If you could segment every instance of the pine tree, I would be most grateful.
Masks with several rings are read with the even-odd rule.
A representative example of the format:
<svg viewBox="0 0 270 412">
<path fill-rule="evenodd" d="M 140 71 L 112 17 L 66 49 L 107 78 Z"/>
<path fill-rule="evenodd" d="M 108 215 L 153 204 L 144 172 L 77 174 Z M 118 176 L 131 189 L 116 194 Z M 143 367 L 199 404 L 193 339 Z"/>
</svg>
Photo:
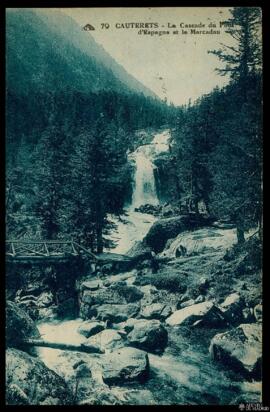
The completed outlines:
<svg viewBox="0 0 270 412">
<path fill-rule="evenodd" d="M 221 44 L 221 48 L 217 50 L 208 51 L 217 56 L 221 62 L 225 63 L 225 67 L 215 69 L 219 74 L 223 75 L 230 74 L 231 79 L 246 82 L 248 77 L 258 71 L 261 67 L 262 60 L 261 51 L 260 31 L 261 27 L 261 12 L 260 8 L 248 7 L 237 7 L 230 10 L 232 16 L 227 23 L 230 28 L 226 31 L 234 40 L 235 45 L 229 45 Z"/>
</svg>

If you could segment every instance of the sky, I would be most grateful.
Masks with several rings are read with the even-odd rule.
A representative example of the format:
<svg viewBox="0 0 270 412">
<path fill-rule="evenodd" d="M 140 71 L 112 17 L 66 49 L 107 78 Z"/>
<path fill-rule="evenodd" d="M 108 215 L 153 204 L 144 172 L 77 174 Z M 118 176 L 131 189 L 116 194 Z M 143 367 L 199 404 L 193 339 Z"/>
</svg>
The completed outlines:
<svg viewBox="0 0 270 412">
<path fill-rule="evenodd" d="M 83 27 L 87 24 L 94 26 L 95 30 L 90 32 L 96 41 L 103 46 L 106 51 L 131 74 L 162 98 L 176 105 L 186 104 L 189 100 L 193 101 L 202 95 L 209 92 L 216 86 L 223 86 L 229 80 L 217 74 L 214 69 L 221 66 L 219 61 L 214 55 L 208 54 L 208 50 L 220 48 L 220 43 L 231 44 L 231 37 L 225 31 L 224 27 L 220 29 L 220 21 L 224 21 L 230 16 L 229 9 L 224 7 L 183 7 L 161 8 L 65 8 L 60 10 L 74 19 Z M 116 28 L 116 24 L 131 23 L 159 23 L 159 29 L 149 28 L 154 31 L 169 30 L 179 30 L 180 34 L 176 35 L 171 34 L 162 36 L 138 35 L 139 28 Z M 210 34 L 198 35 L 190 34 L 188 29 L 188 34 L 181 34 L 180 23 L 189 24 L 197 24 L 202 23 L 207 25 L 212 22 L 218 26 L 212 30 L 220 30 L 221 34 Z M 176 29 L 168 28 L 168 23 L 177 25 Z M 109 28 L 102 28 L 102 23 L 109 24 Z"/>
</svg>

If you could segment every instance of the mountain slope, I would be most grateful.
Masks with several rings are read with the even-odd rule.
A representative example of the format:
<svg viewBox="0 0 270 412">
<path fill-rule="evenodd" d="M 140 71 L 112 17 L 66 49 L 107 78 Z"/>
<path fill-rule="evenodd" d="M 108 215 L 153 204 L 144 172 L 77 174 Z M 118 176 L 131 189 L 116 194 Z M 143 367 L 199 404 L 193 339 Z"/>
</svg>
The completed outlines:
<svg viewBox="0 0 270 412">
<path fill-rule="evenodd" d="M 90 34 L 82 31 L 79 25 L 67 16 L 56 11 L 45 11 L 25 9 L 7 10 L 7 27 L 6 34 L 7 56 L 7 88 L 15 90 L 19 93 L 29 93 L 33 90 L 48 90 L 61 91 L 66 89 L 87 92 L 96 92 L 102 90 L 115 90 L 119 92 L 141 92 L 149 96 L 156 97 L 153 93 L 126 72 L 102 47 L 97 44 Z"/>
</svg>

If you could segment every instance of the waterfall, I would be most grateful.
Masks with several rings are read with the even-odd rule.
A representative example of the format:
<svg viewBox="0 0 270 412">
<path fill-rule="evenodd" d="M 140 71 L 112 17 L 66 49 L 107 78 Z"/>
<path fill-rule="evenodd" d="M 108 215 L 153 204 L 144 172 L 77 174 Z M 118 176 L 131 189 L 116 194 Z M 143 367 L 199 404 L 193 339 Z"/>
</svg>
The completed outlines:
<svg viewBox="0 0 270 412">
<path fill-rule="evenodd" d="M 133 209 L 145 204 L 158 205 L 159 203 L 156 187 L 154 172 L 154 167 L 153 160 L 156 155 L 160 153 L 168 151 L 168 141 L 170 134 L 168 130 L 165 131 L 154 136 L 152 143 L 140 146 L 131 156 L 135 162 L 136 168 L 134 180 L 135 183 L 133 191 L 132 202 L 130 206 L 130 210 L 135 210 Z"/>
<path fill-rule="evenodd" d="M 146 204 L 157 205 L 159 204 L 156 188 L 154 172 L 154 158 L 159 154 L 168 150 L 168 140 L 170 136 L 170 131 L 166 130 L 162 132 L 155 134 L 151 143 L 139 146 L 135 151 L 129 154 L 129 160 L 135 164 L 135 170 L 133 191 L 131 204 L 125 210 L 126 213 L 122 222 L 114 216 L 109 216 L 111 221 L 115 224 L 117 229 L 110 235 L 110 239 L 114 241 L 117 245 L 112 249 L 107 250 L 116 253 L 125 254 L 138 241 L 142 240 L 154 222 L 157 218 L 151 214 L 135 212 L 134 209 Z"/>
<path fill-rule="evenodd" d="M 132 200 L 131 209 L 147 204 L 157 205 L 159 203 L 158 201 L 155 182 L 154 171 L 154 167 L 152 162 L 146 155 L 143 151 L 137 151 L 134 156 L 136 165 L 135 180 L 135 184 L 133 192 Z"/>
</svg>

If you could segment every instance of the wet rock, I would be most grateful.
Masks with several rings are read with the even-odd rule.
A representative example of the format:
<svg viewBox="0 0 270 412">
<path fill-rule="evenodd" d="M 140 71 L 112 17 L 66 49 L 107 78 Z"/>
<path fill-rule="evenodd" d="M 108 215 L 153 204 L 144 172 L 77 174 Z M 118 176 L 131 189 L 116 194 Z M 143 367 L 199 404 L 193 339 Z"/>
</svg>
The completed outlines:
<svg viewBox="0 0 270 412">
<path fill-rule="evenodd" d="M 104 330 L 105 328 L 105 327 L 104 323 L 92 321 L 93 322 L 85 321 L 87 322 L 83 322 L 83 324 L 79 326 L 78 331 L 79 333 L 87 338 L 96 334 Z"/>
<path fill-rule="evenodd" d="M 35 353 L 35 349 L 27 349 L 22 343 L 22 339 L 33 338 L 39 338 L 40 334 L 34 322 L 27 313 L 14 303 L 10 301 L 7 301 L 6 306 L 6 346 L 11 347 L 18 348 L 24 350 L 26 350 L 30 353 Z"/>
<path fill-rule="evenodd" d="M 144 241 L 155 253 L 159 253 L 163 251 L 165 246 L 168 239 L 174 238 L 179 234 L 184 231 L 192 229 L 209 224 L 209 220 L 201 216 L 197 216 L 192 214 L 186 214 L 180 216 L 168 218 L 164 218 L 157 221 L 153 224 L 144 239 Z"/>
<path fill-rule="evenodd" d="M 255 306 L 254 309 L 254 314 L 255 318 L 257 321 L 258 322 L 262 322 L 262 306 L 263 305 L 259 304 Z"/>
<path fill-rule="evenodd" d="M 166 323 L 171 326 L 177 326 L 181 325 L 185 326 L 190 325 L 215 327 L 224 327 L 227 323 L 222 313 L 213 303 L 208 301 L 200 303 L 178 310 L 166 319 Z"/>
<path fill-rule="evenodd" d="M 151 214 L 155 215 L 155 216 L 159 214 L 161 210 L 161 206 L 159 205 L 156 206 L 151 204 L 144 204 L 146 205 L 141 205 L 141 206 L 134 209 L 136 213 L 137 212 L 148 214 Z"/>
<path fill-rule="evenodd" d="M 215 335 L 211 342 L 209 350 L 213 359 L 221 362 L 229 368 L 234 370 L 234 371 L 242 374 L 246 377 L 252 377 L 256 379 L 261 379 L 262 340 L 262 328 L 260 324 L 252 323 L 254 324 L 242 324 L 235 328 L 227 332 Z"/>
<path fill-rule="evenodd" d="M 164 350 L 167 344 L 168 340 L 168 335 L 167 331 L 161 324 L 158 320 L 141 320 L 135 323 L 132 330 L 127 336 L 129 343 L 133 346 L 152 352 L 159 352 Z"/>
<path fill-rule="evenodd" d="M 72 403 L 72 395 L 65 382 L 65 381 L 54 372 L 46 367 L 39 359 L 32 357 L 26 353 L 16 349 L 11 348 L 6 351 L 6 394 L 7 404 L 10 405 L 14 404 L 19 405 L 27 404 L 31 405 L 52 404 L 56 404 L 67 405 Z M 51 403 L 49 398 L 53 398 L 53 403 Z"/>
<path fill-rule="evenodd" d="M 137 315 L 139 311 L 139 306 L 135 304 L 131 304 L 123 305 L 124 304 L 112 305 L 106 304 L 104 305 L 98 306 L 96 309 L 97 313 L 96 317 L 98 320 L 107 321 L 111 323 L 117 323 L 122 322 L 126 320 L 131 317 L 133 317 Z"/>
<path fill-rule="evenodd" d="M 242 321 L 243 319 L 243 315 L 242 311 L 245 305 L 244 301 L 241 296 L 237 293 L 232 293 L 234 294 L 230 294 L 220 306 L 220 308 L 226 318 L 230 323 L 234 325 Z"/>
<path fill-rule="evenodd" d="M 129 347 L 124 347 L 103 356 L 102 363 L 102 376 L 105 383 L 110 385 L 117 384 L 123 384 L 131 382 L 137 382 L 144 383 L 148 379 L 149 375 L 149 361 L 147 353 L 138 349 Z"/>
<path fill-rule="evenodd" d="M 83 343 L 84 346 L 90 345 L 91 346 L 97 347 L 101 350 L 99 351 L 111 350 L 125 346 L 124 345 L 124 341 L 122 337 L 116 330 L 110 329 L 106 329 L 92 336 L 85 341 Z"/>
</svg>

